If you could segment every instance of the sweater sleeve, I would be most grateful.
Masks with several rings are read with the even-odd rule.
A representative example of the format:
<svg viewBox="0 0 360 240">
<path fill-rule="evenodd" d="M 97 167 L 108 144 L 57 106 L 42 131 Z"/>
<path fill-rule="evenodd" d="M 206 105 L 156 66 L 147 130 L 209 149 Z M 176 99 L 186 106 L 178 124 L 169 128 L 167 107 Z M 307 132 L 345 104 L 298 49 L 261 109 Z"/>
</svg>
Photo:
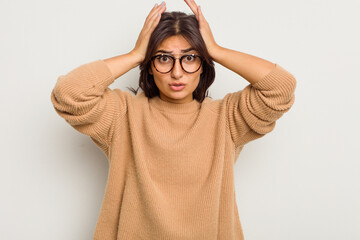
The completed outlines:
<svg viewBox="0 0 360 240">
<path fill-rule="evenodd" d="M 286 112 L 290 109 L 294 102 L 295 98 L 294 94 L 296 86 L 296 81 L 295 77 L 279 65 L 275 64 L 275 68 L 262 79 L 254 84 L 247 85 L 243 90 L 236 92 L 227 94 L 224 99 L 227 99 L 226 106 L 227 122 L 231 136 L 236 147 L 242 146 L 251 141 L 261 137 L 270 132 L 274 129 L 277 118 L 278 119 Z"/>
<path fill-rule="evenodd" d="M 112 90 L 108 87 L 115 80 L 110 70 L 104 61 L 100 59 L 89 63 L 84 64 L 76 68 L 65 75 L 60 75 L 57 80 L 56 84 L 51 93 L 51 100 L 55 110 L 69 124 L 78 131 L 86 135 L 90 136 L 94 143 L 103 150 L 106 155 L 109 153 L 110 144 L 114 129 L 114 119 L 118 116 L 123 115 L 126 109 L 126 102 L 124 98 L 124 93 L 118 89 Z"/>
</svg>

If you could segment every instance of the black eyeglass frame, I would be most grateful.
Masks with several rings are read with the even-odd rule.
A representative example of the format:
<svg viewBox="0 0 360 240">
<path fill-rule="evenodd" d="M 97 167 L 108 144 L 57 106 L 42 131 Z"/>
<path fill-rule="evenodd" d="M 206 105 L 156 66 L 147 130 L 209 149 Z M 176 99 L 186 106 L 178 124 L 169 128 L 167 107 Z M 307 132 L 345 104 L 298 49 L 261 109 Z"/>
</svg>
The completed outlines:
<svg viewBox="0 0 360 240">
<path fill-rule="evenodd" d="M 151 57 L 151 62 L 152 60 L 153 65 L 157 72 L 164 74 L 168 73 L 173 70 L 174 67 L 176 62 L 176 59 L 180 59 L 180 64 L 182 69 L 187 73 L 194 73 L 198 71 L 201 67 L 203 62 L 203 58 L 199 55 L 195 54 L 187 54 L 177 58 L 169 54 L 158 54 L 156 55 Z M 171 68 L 168 72 L 161 72 L 156 68 L 154 60 L 156 58 L 160 56 L 164 56 L 169 57 L 173 59 L 173 64 Z M 199 68 L 195 71 L 193 72 L 189 72 L 185 70 L 182 64 L 182 60 L 188 56 L 194 56 L 199 57 L 201 61 L 200 62 Z"/>
</svg>

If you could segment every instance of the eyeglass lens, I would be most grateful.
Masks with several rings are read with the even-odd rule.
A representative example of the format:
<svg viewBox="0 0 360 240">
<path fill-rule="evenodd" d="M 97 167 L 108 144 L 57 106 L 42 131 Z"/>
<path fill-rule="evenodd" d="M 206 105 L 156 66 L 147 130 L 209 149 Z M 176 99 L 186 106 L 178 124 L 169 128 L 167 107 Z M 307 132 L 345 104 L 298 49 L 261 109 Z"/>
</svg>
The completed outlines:
<svg viewBox="0 0 360 240">
<path fill-rule="evenodd" d="M 198 56 L 192 55 L 185 55 L 182 57 L 182 61 L 180 61 L 181 64 L 184 70 L 189 73 L 196 72 L 200 66 L 201 62 L 201 60 Z M 154 63 L 157 70 L 164 73 L 171 71 L 174 64 L 174 60 L 171 56 L 165 55 L 159 55 L 154 59 Z"/>
</svg>

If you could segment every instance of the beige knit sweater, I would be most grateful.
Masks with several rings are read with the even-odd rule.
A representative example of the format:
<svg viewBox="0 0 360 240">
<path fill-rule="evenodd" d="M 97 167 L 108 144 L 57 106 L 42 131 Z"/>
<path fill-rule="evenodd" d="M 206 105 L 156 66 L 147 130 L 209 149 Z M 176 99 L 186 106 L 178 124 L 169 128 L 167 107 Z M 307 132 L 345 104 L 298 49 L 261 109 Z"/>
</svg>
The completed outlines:
<svg viewBox="0 0 360 240">
<path fill-rule="evenodd" d="M 233 169 L 240 152 L 245 144 L 261 137 L 273 130 L 277 119 L 290 109 L 294 102 L 294 94 L 296 83 L 294 76 L 277 64 L 270 73 L 254 85 L 249 84 L 242 90 L 228 94 L 222 99 L 214 100 L 208 97 L 201 103 L 195 100 L 184 104 L 177 104 L 164 101 L 157 97 L 149 99 L 142 92 L 135 95 L 130 92 L 107 87 L 116 80 L 103 60 L 97 60 L 82 65 L 59 77 L 51 94 L 51 100 L 56 112 L 78 131 L 89 136 L 106 155 L 109 163 L 109 173 L 101 210 L 94 233 L 94 240 L 216 240 L 242 240 L 244 236 L 238 213 L 235 194 Z"/>
</svg>

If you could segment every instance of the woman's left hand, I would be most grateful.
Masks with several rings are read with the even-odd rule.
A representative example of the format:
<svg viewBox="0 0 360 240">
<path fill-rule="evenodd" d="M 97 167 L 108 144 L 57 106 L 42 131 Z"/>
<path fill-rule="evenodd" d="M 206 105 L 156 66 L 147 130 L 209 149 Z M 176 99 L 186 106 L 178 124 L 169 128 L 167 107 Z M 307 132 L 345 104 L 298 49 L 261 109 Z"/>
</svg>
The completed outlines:
<svg viewBox="0 0 360 240">
<path fill-rule="evenodd" d="M 195 15 L 197 20 L 198 20 L 200 32 L 205 43 L 208 51 L 211 57 L 214 58 L 215 52 L 217 50 L 218 46 L 214 38 L 209 25 L 202 13 L 200 6 L 197 5 L 194 0 L 184 0 L 190 8 Z"/>
</svg>

